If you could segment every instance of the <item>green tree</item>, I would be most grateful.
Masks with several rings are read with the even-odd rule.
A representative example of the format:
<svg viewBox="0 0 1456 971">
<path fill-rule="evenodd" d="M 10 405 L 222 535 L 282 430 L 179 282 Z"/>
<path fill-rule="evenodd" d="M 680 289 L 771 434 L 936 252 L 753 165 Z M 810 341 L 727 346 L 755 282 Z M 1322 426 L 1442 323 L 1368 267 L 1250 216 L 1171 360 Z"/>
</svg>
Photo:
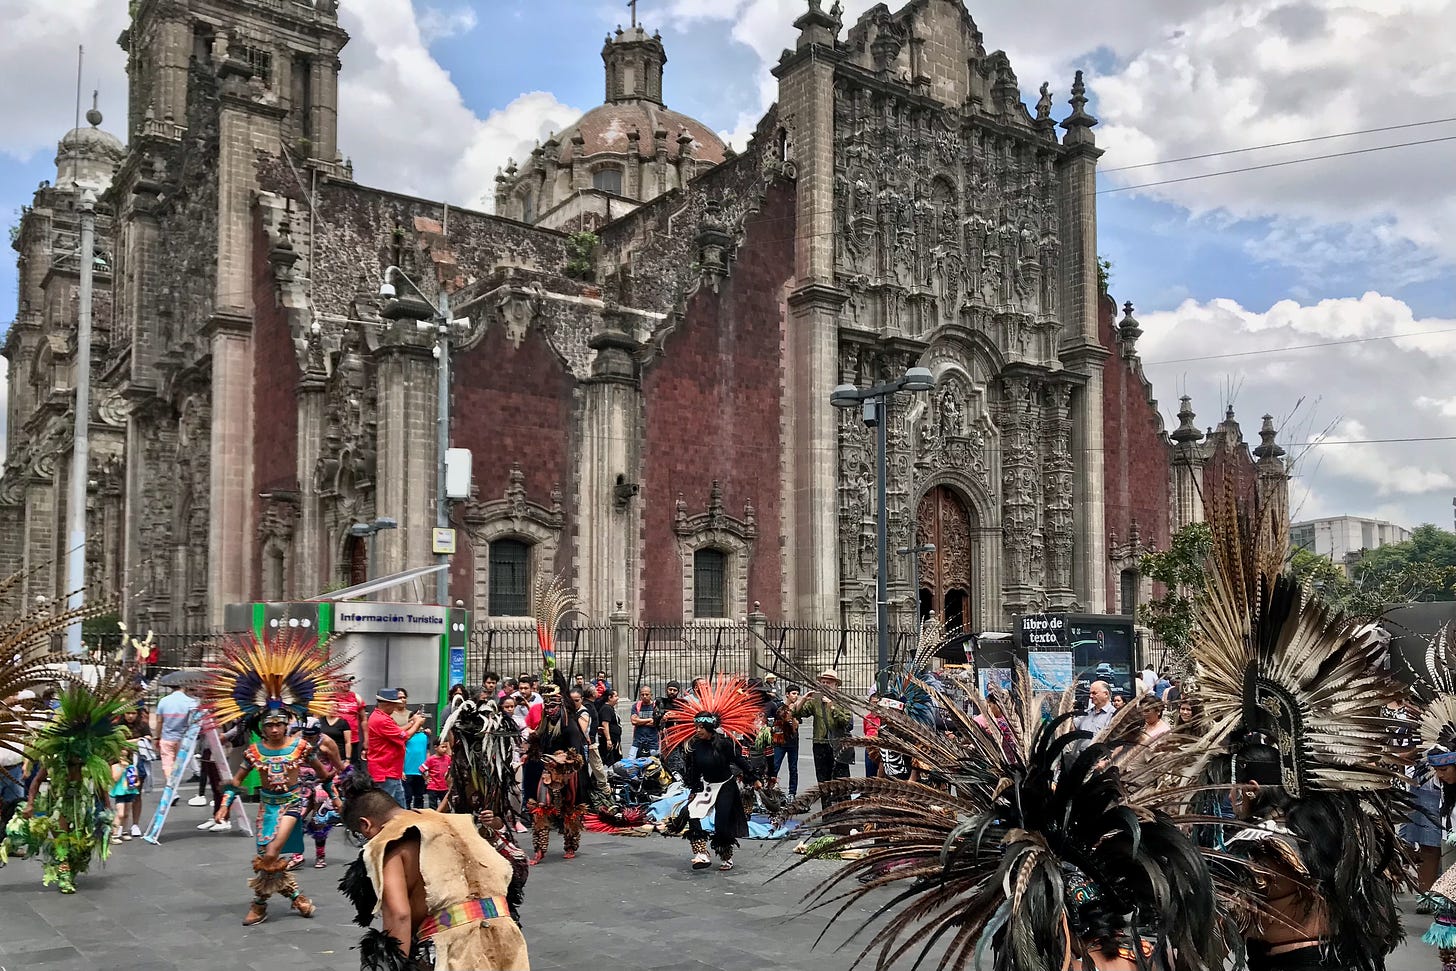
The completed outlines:
<svg viewBox="0 0 1456 971">
<path fill-rule="evenodd" d="M 1361 588 L 1384 589 L 1401 597 L 1400 602 L 1456 599 L 1453 582 L 1456 578 L 1456 534 L 1431 524 L 1424 524 L 1414 529 L 1411 540 L 1366 551 L 1353 568 L 1353 576 Z"/>
<path fill-rule="evenodd" d="M 1139 563 L 1139 573 L 1162 586 L 1165 592 L 1138 607 L 1138 621 L 1153 631 L 1169 653 L 1169 660 L 1176 667 L 1183 666 L 1200 606 L 1203 602 L 1208 560 L 1213 548 L 1213 535 L 1209 526 L 1202 522 L 1189 524 L 1174 532 L 1168 550 L 1145 553 Z"/>
</svg>

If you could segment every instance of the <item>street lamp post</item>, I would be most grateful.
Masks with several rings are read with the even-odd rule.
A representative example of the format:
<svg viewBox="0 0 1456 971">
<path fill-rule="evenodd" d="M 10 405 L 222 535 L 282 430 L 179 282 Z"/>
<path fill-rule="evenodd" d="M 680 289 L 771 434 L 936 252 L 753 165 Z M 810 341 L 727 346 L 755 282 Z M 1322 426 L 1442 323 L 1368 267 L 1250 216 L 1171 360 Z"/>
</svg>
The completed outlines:
<svg viewBox="0 0 1456 971">
<path fill-rule="evenodd" d="M 86 522 L 89 464 L 89 405 L 91 374 L 92 295 L 95 263 L 94 247 L 96 196 L 92 189 L 87 188 L 82 191 L 79 202 L 80 219 L 78 316 L 75 355 L 75 420 L 68 500 L 67 580 L 68 610 L 79 610 L 85 603 Z M 74 656 L 83 652 L 82 623 L 78 617 L 66 630 L 65 643 L 66 651 Z"/>
<path fill-rule="evenodd" d="M 877 528 L 877 571 L 876 594 L 877 635 L 877 684 L 880 691 L 884 692 L 889 660 L 888 601 L 887 585 L 888 559 L 887 487 L 887 431 L 889 404 L 894 395 L 900 392 L 925 392 L 934 389 L 934 377 L 928 368 L 916 367 L 908 369 L 904 376 L 863 389 L 847 384 L 836 387 L 830 397 L 831 404 L 840 408 L 862 407 L 863 422 L 876 428 Z"/>
<path fill-rule="evenodd" d="M 384 319 L 412 319 L 421 330 L 435 329 L 436 339 L 434 353 L 437 363 L 437 470 L 436 527 L 449 528 L 448 503 L 446 488 L 446 457 L 449 446 L 450 402 L 450 341 L 452 322 L 450 317 L 449 294 L 442 289 L 439 294 L 439 305 L 432 304 L 414 281 L 397 266 L 388 266 L 379 293 L 389 299 L 380 312 Z M 443 570 L 437 576 L 437 602 L 446 607 L 449 603 L 449 570 Z M 395 281 L 401 281 L 414 291 L 414 295 L 399 296 Z M 449 564 L 449 554 L 437 554 L 439 563 Z"/>
<path fill-rule="evenodd" d="M 912 547 L 902 547 L 897 550 L 898 555 L 910 556 L 912 598 L 914 605 L 917 630 L 923 619 L 921 615 L 919 594 L 918 575 L 918 556 L 923 553 L 932 553 L 936 551 L 936 545 L 928 543 Z"/>
</svg>

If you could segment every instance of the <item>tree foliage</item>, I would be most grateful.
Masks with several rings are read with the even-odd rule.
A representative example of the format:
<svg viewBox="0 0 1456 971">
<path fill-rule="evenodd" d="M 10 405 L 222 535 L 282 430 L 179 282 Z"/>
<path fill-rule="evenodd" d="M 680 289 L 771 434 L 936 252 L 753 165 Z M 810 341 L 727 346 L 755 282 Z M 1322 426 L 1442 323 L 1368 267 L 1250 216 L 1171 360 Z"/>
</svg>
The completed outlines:
<svg viewBox="0 0 1456 971">
<path fill-rule="evenodd" d="M 1213 546 L 1213 535 L 1209 526 L 1202 522 L 1189 524 L 1174 532 L 1168 550 L 1145 553 L 1139 563 L 1139 573 L 1164 587 L 1163 593 L 1138 607 L 1138 621 L 1152 631 L 1170 653 L 1170 661 L 1176 664 L 1185 657 L 1199 609 L 1203 601 L 1207 565 Z"/>
</svg>

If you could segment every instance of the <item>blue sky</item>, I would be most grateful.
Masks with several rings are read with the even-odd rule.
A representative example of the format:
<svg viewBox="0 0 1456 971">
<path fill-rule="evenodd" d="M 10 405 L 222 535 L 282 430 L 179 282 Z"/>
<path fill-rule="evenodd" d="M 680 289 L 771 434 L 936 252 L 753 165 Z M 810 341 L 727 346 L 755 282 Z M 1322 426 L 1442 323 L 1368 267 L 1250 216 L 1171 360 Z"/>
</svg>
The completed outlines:
<svg viewBox="0 0 1456 971">
<path fill-rule="evenodd" d="M 1113 296 L 1134 302 L 1146 332 L 1142 348 L 1163 412 L 1171 417 L 1179 390 L 1193 394 L 1201 423 L 1213 424 L 1230 394 L 1250 434 L 1266 410 L 1287 423 L 1292 440 L 1317 442 L 1297 468 L 1305 515 L 1352 513 L 1448 524 L 1456 453 L 1451 442 L 1332 444 L 1337 441 L 1456 435 L 1456 392 L 1449 387 L 1456 340 L 1439 335 L 1174 365 L 1156 361 L 1455 328 L 1456 202 L 1450 180 L 1456 141 L 1099 196 L 1099 250 L 1113 262 Z M 1072 69 L 1086 69 L 1106 168 L 1448 116 L 1456 69 L 1438 41 L 1456 17 L 1456 0 L 1239 0 L 1213 8 L 1195 0 L 1125 0 L 1114 7 L 1057 0 L 969 4 L 990 49 L 1006 48 L 1026 96 L 1050 79 L 1062 118 Z M 345 51 L 340 142 L 362 182 L 476 206 L 489 192 L 495 167 L 601 100 L 603 34 L 629 17 L 625 4 L 572 0 L 344 0 L 343 18 L 354 39 Z M 42 0 L 24 0 L 20 23 L 0 45 L 0 82 L 34 91 L 0 140 L 0 212 L 26 204 L 37 181 L 53 177 L 52 153 L 71 116 L 75 44 L 86 43 L 110 130 L 120 130 L 124 79 L 114 41 L 124 16 L 110 0 L 78 0 L 58 18 Z M 805 0 L 642 0 L 641 18 L 667 45 L 666 101 L 741 142 L 774 94 L 768 68 L 791 39 Z M 1455 123 L 1105 175 L 1103 189 L 1400 141 L 1456 135 Z M 14 316 L 14 274 L 0 274 L 0 322 Z M 1373 58 L 1370 49 L 1402 50 L 1401 59 Z M 871 3 L 848 0 L 848 21 Z"/>
</svg>

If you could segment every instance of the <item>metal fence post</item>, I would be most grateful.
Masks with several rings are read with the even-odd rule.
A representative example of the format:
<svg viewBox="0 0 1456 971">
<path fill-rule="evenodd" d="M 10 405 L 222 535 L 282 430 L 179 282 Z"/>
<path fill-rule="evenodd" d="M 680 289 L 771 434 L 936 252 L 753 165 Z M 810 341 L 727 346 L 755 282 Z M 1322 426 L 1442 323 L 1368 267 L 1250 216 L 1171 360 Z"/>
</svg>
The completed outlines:
<svg viewBox="0 0 1456 971">
<path fill-rule="evenodd" d="M 747 617 L 750 634 L 748 641 L 748 677 L 757 677 L 763 665 L 763 646 L 766 642 L 767 617 L 761 610 L 761 602 L 755 601 L 753 605 L 753 610 Z"/>
<path fill-rule="evenodd" d="M 626 678 L 630 671 L 630 661 L 631 639 L 628 625 L 629 617 L 622 602 L 617 602 L 615 610 L 610 614 L 611 634 L 611 676 L 615 685 L 627 686 Z M 635 690 L 631 693 L 626 693 L 619 690 L 619 694 L 629 702 L 635 698 Z"/>
</svg>

